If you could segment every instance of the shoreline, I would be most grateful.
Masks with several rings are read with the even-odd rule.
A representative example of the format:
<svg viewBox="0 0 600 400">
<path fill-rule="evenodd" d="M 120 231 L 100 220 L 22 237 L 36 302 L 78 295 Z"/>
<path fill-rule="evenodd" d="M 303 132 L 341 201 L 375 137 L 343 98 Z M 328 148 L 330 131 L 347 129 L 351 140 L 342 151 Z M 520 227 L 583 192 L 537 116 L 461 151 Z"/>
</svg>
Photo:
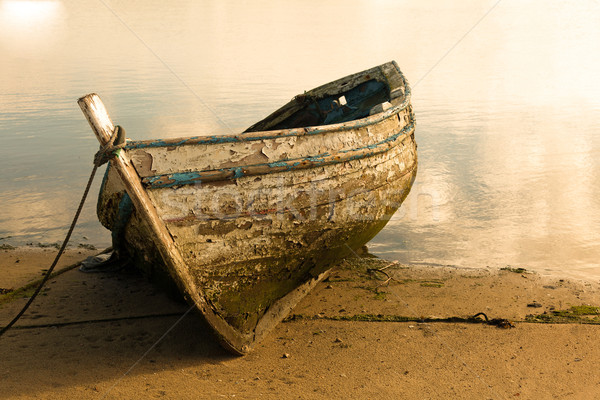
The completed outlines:
<svg viewBox="0 0 600 400">
<path fill-rule="evenodd" d="M 595 338 L 600 331 L 600 283 L 542 276 L 526 271 L 404 265 L 371 258 L 348 260 L 333 269 L 331 277 L 317 286 L 267 338 L 245 357 L 233 357 L 223 351 L 194 312 L 179 321 L 188 306 L 173 300 L 147 282 L 138 272 L 128 270 L 106 273 L 81 273 L 74 267 L 49 280 L 45 290 L 14 328 L 0 339 L 4 359 L 0 371 L 0 398 L 139 398 L 205 398 L 394 398 L 594 398 L 600 395 L 600 381 L 594 376 L 600 357 Z M 55 250 L 21 249 L 0 251 L 0 287 L 8 287 L 7 282 L 27 282 L 37 279 L 56 254 Z M 0 325 L 7 323 L 27 299 L 19 297 L 0 305 Z M 506 329 L 467 319 L 478 313 L 511 321 L 515 327 Z M 70 248 L 61 264 L 62 268 L 101 251 Z M 28 272 L 15 276 L 17 268 Z"/>
</svg>

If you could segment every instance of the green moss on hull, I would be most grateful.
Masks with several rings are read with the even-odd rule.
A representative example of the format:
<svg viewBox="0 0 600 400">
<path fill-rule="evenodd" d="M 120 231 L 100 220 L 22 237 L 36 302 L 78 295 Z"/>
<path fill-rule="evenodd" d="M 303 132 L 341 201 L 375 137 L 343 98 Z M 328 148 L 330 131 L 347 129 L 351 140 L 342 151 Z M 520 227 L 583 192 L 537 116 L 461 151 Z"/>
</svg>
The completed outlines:
<svg viewBox="0 0 600 400">
<path fill-rule="evenodd" d="M 362 223 L 343 234 L 337 235 L 340 241 L 329 247 L 311 252 L 302 258 L 265 259 L 255 260 L 246 263 L 242 270 L 251 271 L 256 270 L 256 264 L 260 264 L 260 270 L 269 272 L 258 275 L 240 276 L 228 276 L 220 281 L 213 276 L 204 288 L 210 302 L 231 325 L 245 333 L 252 332 L 257 322 L 275 302 L 300 285 L 328 270 L 345 257 L 352 257 L 356 251 L 379 232 L 387 224 L 387 220 L 368 223 Z M 229 284 L 220 285 L 225 281 L 235 281 L 235 285 Z M 214 291 L 213 287 L 221 287 L 219 291 Z M 376 294 L 381 296 L 385 294 Z"/>
</svg>

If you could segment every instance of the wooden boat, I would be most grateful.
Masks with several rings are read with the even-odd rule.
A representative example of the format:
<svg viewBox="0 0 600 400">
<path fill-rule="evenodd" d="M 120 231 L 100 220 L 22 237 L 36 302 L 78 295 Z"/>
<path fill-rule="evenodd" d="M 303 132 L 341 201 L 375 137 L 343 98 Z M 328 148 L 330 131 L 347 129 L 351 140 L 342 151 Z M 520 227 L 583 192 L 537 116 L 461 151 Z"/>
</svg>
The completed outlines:
<svg viewBox="0 0 600 400">
<path fill-rule="evenodd" d="M 414 137 L 415 122 L 411 107 L 409 86 L 395 61 L 343 78 L 296 96 L 287 104 L 240 134 L 137 141 L 129 141 L 109 163 L 98 201 L 98 216 L 103 225 L 112 231 L 114 244 L 121 257 L 128 257 L 149 273 L 174 281 L 185 298 L 199 310 L 225 347 L 236 354 L 245 354 L 273 328 L 317 282 L 323 279 L 334 264 L 365 244 L 381 230 L 408 194 L 416 175 L 417 159 Z M 79 103 L 101 143 L 106 143 L 115 129 L 99 97 L 93 94 L 80 98 Z"/>
</svg>

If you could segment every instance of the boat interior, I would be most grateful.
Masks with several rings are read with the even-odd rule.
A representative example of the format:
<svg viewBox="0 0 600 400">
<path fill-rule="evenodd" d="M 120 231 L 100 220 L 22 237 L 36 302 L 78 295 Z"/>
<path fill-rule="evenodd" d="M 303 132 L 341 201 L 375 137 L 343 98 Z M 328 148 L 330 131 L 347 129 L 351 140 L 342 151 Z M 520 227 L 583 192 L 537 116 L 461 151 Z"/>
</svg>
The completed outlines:
<svg viewBox="0 0 600 400">
<path fill-rule="evenodd" d="M 304 127 L 337 124 L 359 119 L 369 116 L 376 105 L 390 101 L 390 89 L 387 84 L 375 79 L 370 79 L 344 91 L 345 85 L 339 85 L 339 93 L 317 95 L 311 91 L 297 96 L 290 102 L 263 120 L 244 131 L 249 132 L 299 128 Z"/>
</svg>

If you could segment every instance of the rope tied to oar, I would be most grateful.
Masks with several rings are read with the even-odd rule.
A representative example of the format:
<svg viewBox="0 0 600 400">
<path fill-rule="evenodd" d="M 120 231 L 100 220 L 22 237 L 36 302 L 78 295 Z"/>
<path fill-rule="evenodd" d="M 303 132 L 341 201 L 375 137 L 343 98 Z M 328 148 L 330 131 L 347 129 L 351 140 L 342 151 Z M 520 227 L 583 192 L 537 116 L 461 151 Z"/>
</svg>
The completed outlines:
<svg viewBox="0 0 600 400">
<path fill-rule="evenodd" d="M 94 155 L 93 168 L 77 210 L 66 236 L 52 264 L 49 268 L 40 284 L 19 313 L 14 317 L 12 321 L 0 330 L 0 336 L 7 332 L 21 317 L 26 311 L 40 292 L 45 284 L 48 280 L 66 248 L 81 212 L 90 189 L 97 170 L 100 166 L 104 164 L 114 157 L 118 156 L 119 152 L 125 145 L 125 132 L 122 127 L 116 126 L 109 140 L 105 145 L 101 145 L 99 151 Z"/>
<path fill-rule="evenodd" d="M 105 145 L 101 145 L 99 150 L 94 156 L 94 160 L 93 162 L 96 167 L 98 167 L 108 162 L 112 158 L 119 155 L 119 150 L 123 149 L 126 145 L 125 140 L 125 130 L 121 126 L 117 125 L 114 131 L 109 140 Z"/>
</svg>

